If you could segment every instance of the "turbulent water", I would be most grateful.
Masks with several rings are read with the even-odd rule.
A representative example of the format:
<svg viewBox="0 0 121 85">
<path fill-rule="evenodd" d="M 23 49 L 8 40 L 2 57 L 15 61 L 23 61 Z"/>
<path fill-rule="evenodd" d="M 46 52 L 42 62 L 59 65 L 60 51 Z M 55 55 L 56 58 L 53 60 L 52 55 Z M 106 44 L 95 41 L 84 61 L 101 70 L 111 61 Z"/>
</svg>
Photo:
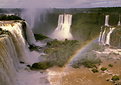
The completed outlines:
<svg viewBox="0 0 121 85">
<path fill-rule="evenodd" d="M 121 39 L 120 35 L 121 31 L 120 32 L 121 27 L 120 22 L 120 17 L 119 20 L 117 23 L 118 23 L 117 26 L 113 26 L 109 25 L 109 15 L 106 15 L 105 18 L 105 25 L 101 27 L 101 29 L 99 37 L 99 43 L 103 45 L 106 45 L 118 48 L 120 48 L 120 40 L 121 42 L 120 38 Z"/>
<path fill-rule="evenodd" d="M 106 15 L 105 18 L 105 26 L 109 26 L 109 22 L 108 24 L 109 20 L 109 15 Z"/>
<path fill-rule="evenodd" d="M 18 70 L 19 72 L 21 68 L 22 68 L 19 62 L 21 61 L 22 62 L 29 63 L 31 62 L 27 62 L 32 58 L 28 59 L 28 53 L 27 42 L 33 44 L 33 40 L 35 43 L 34 39 L 35 40 L 31 30 L 30 29 L 26 27 L 26 33 L 27 39 L 28 41 L 25 40 L 23 29 L 24 29 L 21 22 L 24 22 L 22 21 L 15 22 L 9 21 L 5 21 L 0 23 L 0 28 L 2 28 L 2 30 L 6 30 L 10 32 L 9 34 L 4 34 L 0 35 L 0 85 L 22 85 L 20 83 L 18 84 L 17 80 Z M 34 55 L 30 54 L 29 57 L 32 55 L 32 56 Z M 28 32 L 30 33 L 27 33 Z"/>
<path fill-rule="evenodd" d="M 19 64 L 17 56 L 17 52 L 16 52 L 14 44 L 12 40 L 9 36 L 5 35 L 1 35 L 3 36 L 0 36 L 0 85 L 16 85 L 16 71 L 18 70 Z"/>
<path fill-rule="evenodd" d="M 101 31 L 99 37 L 99 43 L 105 45 L 110 45 L 110 41 L 111 33 L 114 31 L 115 27 L 111 27 L 109 24 L 109 15 L 106 15 L 105 18 L 105 25 L 101 27 Z"/>
<path fill-rule="evenodd" d="M 51 85 L 49 84 L 56 85 L 61 85 L 62 83 L 60 79 L 62 79 L 62 74 L 65 75 L 68 73 L 62 72 L 59 71 L 59 72 L 48 70 L 48 75 L 46 71 L 42 73 L 38 71 L 33 71 L 26 67 L 27 64 L 31 65 L 36 62 L 40 62 L 41 58 L 40 60 L 41 53 L 38 53 L 34 51 L 33 52 L 29 52 L 29 50 L 27 46 L 27 45 L 31 44 L 29 45 L 37 44 L 33 34 L 32 31 L 27 23 L 28 22 L 22 21 L 12 22 L 6 22 L 2 21 L 4 22 L 0 22 L 0 28 L 2 28 L 2 30 L 7 30 L 11 33 L 9 34 L 4 34 L 0 35 L 0 75 L 0 85 Z M 50 37 L 54 39 L 62 40 L 69 39 L 73 39 L 70 28 L 71 28 L 72 20 L 72 15 L 70 14 L 60 14 L 58 20 L 58 25 L 57 27 L 51 35 Z M 101 31 L 99 37 L 99 43 L 105 45 L 110 45 L 111 43 L 111 37 L 117 28 L 115 27 L 110 26 L 108 22 L 109 20 L 109 15 L 106 15 L 105 18 L 105 25 L 101 27 Z M 91 44 L 87 44 L 84 49 L 83 47 L 81 50 L 69 64 L 68 62 L 68 65 L 72 64 L 75 61 L 80 57 L 81 53 L 84 53 L 87 48 L 89 48 Z M 21 22 L 23 22 L 26 24 L 26 28 L 23 28 L 23 26 Z M 20 62 L 20 61 L 26 64 L 22 65 L 21 66 Z M 119 19 L 118 26 L 120 26 L 120 21 Z M 48 76 L 48 81 L 47 79 Z M 54 79 L 55 81 L 52 80 Z"/>
<path fill-rule="evenodd" d="M 60 40 L 69 39 L 73 39 L 73 37 L 70 31 L 70 29 L 72 22 L 72 15 L 70 14 L 61 14 L 60 16 L 59 14 L 58 22 L 58 26 L 57 27 L 51 35 L 51 38 Z"/>
<path fill-rule="evenodd" d="M 34 35 L 27 22 L 26 23 L 27 26 L 26 29 L 27 40 L 29 43 L 29 44 L 33 45 L 34 43 L 35 45 L 36 41 L 34 37 Z"/>
<path fill-rule="evenodd" d="M 110 40 L 111 34 L 115 28 L 110 28 L 110 30 L 107 35 L 106 37 L 106 41 L 105 44 L 110 45 Z"/>
<path fill-rule="evenodd" d="M 26 50 L 25 51 L 26 47 L 26 43 L 23 36 L 22 29 L 22 24 L 20 23 L 13 23 L 13 25 L 11 24 L 2 24 L 0 27 L 1 28 L 4 30 L 8 30 L 11 34 L 11 36 L 15 45 L 16 50 L 19 58 L 21 61 L 25 61 L 26 53 L 25 54 Z"/>
</svg>

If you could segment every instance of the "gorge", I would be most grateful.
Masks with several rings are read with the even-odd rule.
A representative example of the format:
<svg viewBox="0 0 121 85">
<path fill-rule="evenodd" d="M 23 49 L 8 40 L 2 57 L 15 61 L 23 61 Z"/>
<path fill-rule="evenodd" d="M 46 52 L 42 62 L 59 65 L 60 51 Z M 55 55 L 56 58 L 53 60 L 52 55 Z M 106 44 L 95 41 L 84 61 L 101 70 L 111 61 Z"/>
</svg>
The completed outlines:
<svg viewBox="0 0 121 85">
<path fill-rule="evenodd" d="M 74 84 L 78 85 L 82 84 L 83 85 L 111 85 L 120 84 L 121 68 L 121 42 L 120 37 L 121 33 L 120 16 L 118 18 L 119 12 L 118 14 L 108 13 L 101 13 L 97 12 L 83 11 L 81 14 L 80 11 L 75 12 L 74 10 L 68 11 L 70 10 L 62 11 L 56 9 L 56 11 L 47 11 L 45 15 L 37 13 L 36 17 L 33 16 L 30 22 L 24 19 L 18 20 L 1 20 L 0 23 L 0 85 L 74 85 Z M 113 76 L 117 76 L 120 77 L 116 81 L 112 79 Z M 18 15 L 22 16 L 22 12 Z M 42 36 L 42 40 L 38 40 L 41 38 Z"/>
</svg>

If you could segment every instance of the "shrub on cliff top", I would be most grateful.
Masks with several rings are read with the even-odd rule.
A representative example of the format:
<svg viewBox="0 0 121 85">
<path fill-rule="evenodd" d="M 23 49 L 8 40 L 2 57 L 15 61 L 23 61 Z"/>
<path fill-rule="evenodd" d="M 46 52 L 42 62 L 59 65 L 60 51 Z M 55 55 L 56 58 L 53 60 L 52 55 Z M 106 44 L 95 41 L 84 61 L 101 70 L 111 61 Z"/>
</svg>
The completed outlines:
<svg viewBox="0 0 121 85">
<path fill-rule="evenodd" d="M 15 15 L 0 15 L 0 20 L 23 20 L 21 18 Z"/>
<path fill-rule="evenodd" d="M 50 63 L 46 61 L 42 62 L 34 63 L 31 67 L 32 70 L 37 70 L 41 69 L 44 70 L 52 66 L 51 63 Z"/>
</svg>

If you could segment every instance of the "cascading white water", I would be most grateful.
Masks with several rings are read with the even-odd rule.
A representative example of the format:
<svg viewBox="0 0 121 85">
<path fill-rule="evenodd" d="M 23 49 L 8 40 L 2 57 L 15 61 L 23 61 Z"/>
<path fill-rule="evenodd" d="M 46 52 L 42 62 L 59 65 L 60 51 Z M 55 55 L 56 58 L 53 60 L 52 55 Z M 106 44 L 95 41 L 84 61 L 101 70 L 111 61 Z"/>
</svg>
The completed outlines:
<svg viewBox="0 0 121 85">
<path fill-rule="evenodd" d="M 102 25 L 101 29 L 98 41 L 99 43 L 105 45 L 106 35 L 106 27 L 105 29 Z"/>
<path fill-rule="evenodd" d="M 0 85 L 16 85 L 16 71 L 17 71 L 19 67 L 19 63 L 16 52 L 13 41 L 12 41 L 11 37 L 10 37 L 7 35 L 0 35 Z"/>
<path fill-rule="evenodd" d="M 120 19 L 118 22 L 118 26 L 120 26 L 121 24 Z"/>
<path fill-rule="evenodd" d="M 113 31 L 115 28 L 110 28 L 110 30 L 107 35 L 106 38 L 106 42 L 105 43 L 106 45 L 110 45 L 110 36 Z"/>
<path fill-rule="evenodd" d="M 0 85 L 35 85 L 39 85 L 41 84 L 46 85 L 50 85 L 49 82 L 47 84 L 43 84 L 44 83 L 47 82 L 46 77 L 48 76 L 44 75 L 45 79 L 43 79 L 43 75 L 39 72 L 31 71 L 31 72 L 27 70 L 26 63 L 28 64 L 31 65 L 36 62 L 40 62 L 39 61 L 40 54 L 35 52 L 29 52 L 28 48 L 23 35 L 24 35 L 23 29 L 26 29 L 26 31 L 26 35 L 29 41 L 27 42 L 33 42 L 33 38 L 32 40 L 31 37 L 32 31 L 28 28 L 24 28 L 24 24 L 20 21 L 2 21 L 0 23 L 0 28 L 2 28 L 2 32 L 0 29 Z M 25 64 L 20 65 L 20 61 L 26 62 L 25 63 Z M 44 80 L 43 82 L 41 81 L 42 79 Z M 29 33 L 27 33 L 27 32 L 31 32 Z M 6 30 L 8 31 L 5 31 Z"/>
<path fill-rule="evenodd" d="M 38 43 L 36 40 L 34 36 L 34 32 L 33 34 L 32 29 L 30 29 L 30 27 L 28 23 L 26 22 L 25 21 L 26 27 L 26 35 L 28 44 L 31 45 L 41 46 L 41 47 L 46 45 L 46 43 L 42 43 L 38 41 Z"/>
<path fill-rule="evenodd" d="M 106 35 L 106 28 L 104 28 L 104 30 L 102 34 L 102 37 L 101 42 L 104 46 L 105 45 Z"/>
<path fill-rule="evenodd" d="M 24 57 L 28 56 L 26 54 L 26 50 L 27 48 L 25 40 L 23 36 L 22 23 L 18 22 L 10 24 L 2 24 L 0 27 L 1 28 L 4 30 L 8 30 L 11 34 L 11 36 L 13 40 L 14 44 L 15 42 L 16 51 L 17 49 L 17 54 L 19 55 L 20 61 L 22 61 L 26 62 L 26 58 Z M 25 21 L 26 25 L 26 28 L 23 29 L 26 29 L 26 34 L 28 43 L 32 45 L 35 44 L 36 40 L 35 41 L 34 35 L 31 29 L 29 29 L 29 27 L 27 23 Z"/>
<path fill-rule="evenodd" d="M 105 18 L 105 26 L 109 26 L 109 22 L 108 24 L 109 20 L 109 15 L 106 15 Z"/>
<path fill-rule="evenodd" d="M 107 15 L 105 16 L 105 25 L 101 27 L 101 31 L 100 31 L 99 40 L 98 40 L 100 44 L 105 45 L 107 44 L 107 45 L 110 45 L 110 36 L 114 29 L 114 28 L 109 27 L 108 21 L 109 22 L 109 15 Z M 108 32 L 108 30 L 110 31 Z M 110 29 L 110 30 L 109 29 Z"/>
<path fill-rule="evenodd" d="M 1 28 L 4 30 L 8 30 L 11 34 L 12 39 L 15 45 L 15 46 L 18 56 L 21 62 L 22 61 L 26 62 L 26 44 L 23 36 L 22 29 L 22 24 L 17 22 L 16 23 L 10 24 L 2 24 L 0 27 Z"/>
<path fill-rule="evenodd" d="M 57 27 L 51 35 L 50 37 L 54 39 L 62 40 L 69 39 L 73 39 L 73 37 L 70 31 L 70 29 L 72 22 L 72 15 L 70 14 L 61 14 L 60 16 L 59 14 L 58 22 L 58 26 Z"/>
<path fill-rule="evenodd" d="M 34 9 L 33 9 L 29 8 L 31 9 L 26 9 L 24 10 L 26 11 L 22 12 L 21 17 L 27 21 L 26 23 L 25 21 L 27 28 L 26 26 L 26 31 L 27 41 L 30 42 L 28 43 L 32 45 L 35 44 L 36 40 L 35 41 L 34 35 L 32 31 L 33 26 L 34 27 L 36 15 L 37 15 L 37 11 Z M 28 23 L 27 24 L 27 22 L 28 22 Z"/>
<path fill-rule="evenodd" d="M 101 26 L 101 29 L 98 41 L 99 43 L 100 45 L 102 41 L 102 40 L 103 28 L 103 26 Z"/>
<path fill-rule="evenodd" d="M 109 15 L 106 15 L 105 18 L 105 26 L 103 26 L 101 27 L 101 31 L 99 37 L 99 43 L 103 45 L 109 45 L 110 47 L 110 38 L 112 33 L 116 28 L 117 27 L 113 27 L 109 26 L 108 22 L 109 20 Z M 120 20 L 119 18 L 118 26 L 120 26 Z M 104 29 L 104 30 L 103 31 L 103 29 Z"/>
<path fill-rule="evenodd" d="M 32 45 L 35 44 L 36 41 L 34 35 L 27 22 L 25 22 L 26 24 L 26 32 L 27 40 L 31 46 Z"/>
<path fill-rule="evenodd" d="M 117 25 L 120 26 L 121 26 L 120 17 L 119 15 L 119 20 Z"/>
<path fill-rule="evenodd" d="M 119 26 L 121 26 L 120 17 L 119 15 L 118 27 Z"/>
</svg>

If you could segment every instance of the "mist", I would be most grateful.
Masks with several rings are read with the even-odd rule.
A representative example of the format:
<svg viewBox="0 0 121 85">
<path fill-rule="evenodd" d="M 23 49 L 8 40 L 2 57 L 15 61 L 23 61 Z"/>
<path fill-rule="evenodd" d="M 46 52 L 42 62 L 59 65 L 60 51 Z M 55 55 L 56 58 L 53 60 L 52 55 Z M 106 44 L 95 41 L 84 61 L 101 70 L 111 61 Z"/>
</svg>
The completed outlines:
<svg viewBox="0 0 121 85">
<path fill-rule="evenodd" d="M 46 22 L 46 18 L 45 20 L 47 12 L 48 9 L 44 8 L 24 8 L 21 12 L 20 17 L 26 21 L 27 21 L 27 22 L 32 30 L 35 31 L 33 30 L 37 27 L 39 30 L 38 25 L 39 24 L 42 22 Z"/>
</svg>

